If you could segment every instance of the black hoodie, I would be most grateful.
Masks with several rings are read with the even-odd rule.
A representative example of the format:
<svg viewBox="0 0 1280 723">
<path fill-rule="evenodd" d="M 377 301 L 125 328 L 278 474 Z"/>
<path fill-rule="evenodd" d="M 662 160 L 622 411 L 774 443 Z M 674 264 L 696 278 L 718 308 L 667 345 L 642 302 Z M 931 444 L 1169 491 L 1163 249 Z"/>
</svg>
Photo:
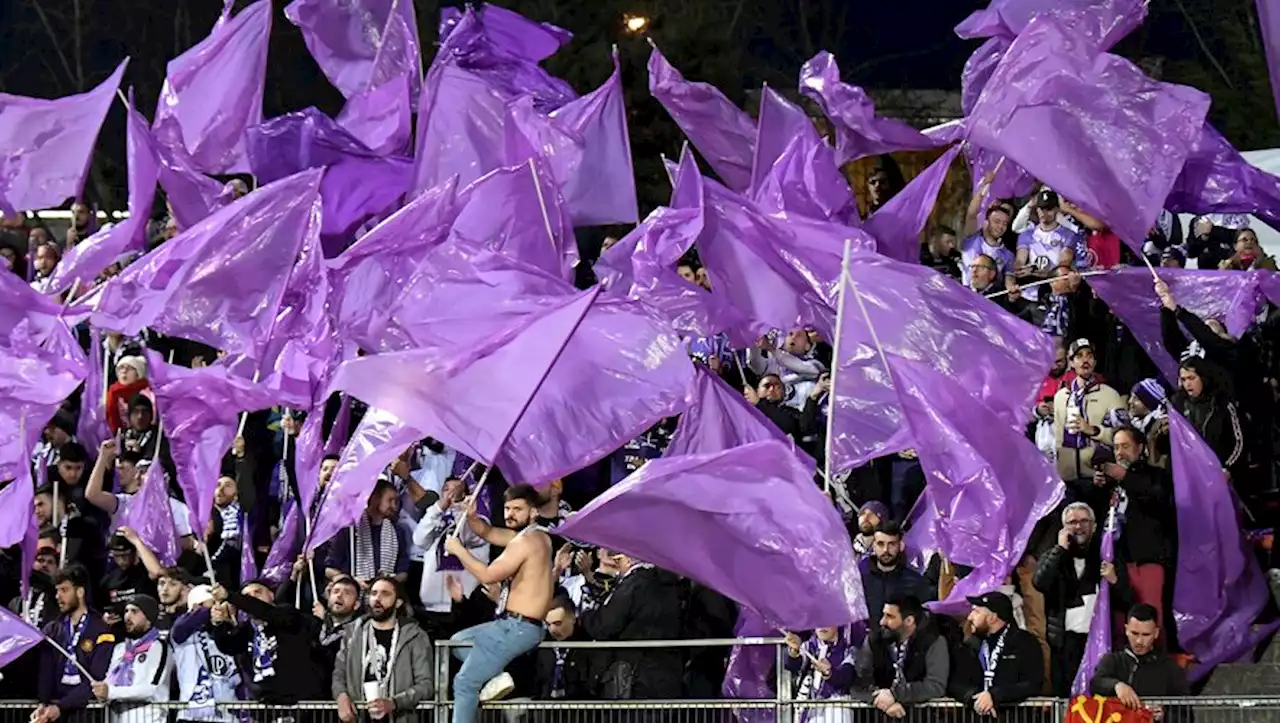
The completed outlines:
<svg viewBox="0 0 1280 723">
<path fill-rule="evenodd" d="M 236 592 L 229 592 L 227 600 L 230 604 L 263 625 L 263 647 L 275 650 L 270 669 L 262 675 L 255 669 L 254 624 L 250 623 L 233 627 L 218 625 L 214 627 L 213 636 L 215 643 L 224 653 L 241 657 L 244 674 L 252 682 L 256 700 L 268 705 L 292 705 L 302 701 L 327 699 L 329 695 L 328 681 L 324 680 L 320 656 L 316 651 L 317 629 L 318 623 L 312 615 L 290 607 L 273 605 Z"/>
<path fill-rule="evenodd" d="M 633 568 L 619 578 L 612 592 L 601 607 L 582 613 L 577 624 L 591 639 L 600 641 L 653 640 L 677 640 L 682 632 L 684 597 L 680 579 L 671 573 L 647 565 Z M 600 684 L 599 697 L 607 699 L 664 699 L 679 698 L 682 692 L 683 654 L 679 649 L 650 649 L 602 651 Z"/>
</svg>

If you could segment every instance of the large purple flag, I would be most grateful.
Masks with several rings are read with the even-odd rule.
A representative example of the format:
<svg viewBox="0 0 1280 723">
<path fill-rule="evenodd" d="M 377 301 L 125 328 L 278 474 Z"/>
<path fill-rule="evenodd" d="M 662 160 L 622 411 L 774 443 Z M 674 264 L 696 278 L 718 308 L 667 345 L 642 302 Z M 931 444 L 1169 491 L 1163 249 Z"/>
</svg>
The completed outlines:
<svg viewBox="0 0 1280 723">
<path fill-rule="evenodd" d="M 833 55 L 825 50 L 805 63 L 801 71 L 799 85 L 801 92 L 819 104 L 836 129 L 838 156 L 841 163 L 869 156 L 904 150 L 922 150 L 938 147 L 938 143 L 902 121 L 876 116 L 874 104 L 863 89 L 841 82 L 839 68 Z"/>
<path fill-rule="evenodd" d="M 1262 275 L 1254 272 L 1238 271 L 1176 269 L 1162 268 L 1155 270 L 1180 306 L 1204 319 L 1218 319 L 1224 323 L 1229 333 L 1238 338 L 1251 324 L 1256 313 Z M 1143 268 L 1122 268 L 1088 279 L 1090 287 L 1128 328 L 1169 382 L 1177 385 L 1179 362 L 1164 346 L 1160 318 L 1161 304 L 1155 292 L 1150 270 Z"/>
<path fill-rule="evenodd" d="M 752 168 L 751 193 L 756 192 L 764 181 L 765 176 L 795 138 L 804 135 L 818 136 L 817 130 L 803 109 L 794 104 L 766 85 L 761 93 L 756 129 Z"/>
<path fill-rule="evenodd" d="M 1148 3 L 1141 0 L 992 0 L 987 8 L 975 11 L 954 29 L 961 38 L 996 38 L 1011 41 L 1024 31 L 1037 16 L 1051 19 L 1057 17 L 1068 18 L 1077 32 L 1082 33 L 1102 51 L 1108 50 L 1143 23 L 1146 15 Z"/>
<path fill-rule="evenodd" d="M 810 470 L 792 453 L 790 446 L 778 441 L 763 441 L 718 453 L 657 459 L 650 462 L 565 521 L 558 531 L 560 535 L 617 551 L 703 583 L 760 615 L 771 626 L 800 630 L 842 625 L 867 618 L 866 603 L 848 535 L 838 512 L 813 483 Z M 771 581 L 768 585 L 757 584 L 763 575 Z"/>
<path fill-rule="evenodd" d="M 155 353 L 147 352 L 148 369 L 164 434 L 168 437 L 170 453 L 177 471 L 178 481 L 189 509 L 191 528 L 199 534 L 207 528 L 222 460 L 236 437 L 240 413 L 270 408 L 280 403 L 278 392 L 235 375 L 218 365 L 193 370 L 167 364 Z"/>
<path fill-rule="evenodd" d="M 0 668 L 4 667 L 44 641 L 44 635 L 16 614 L 0 607 Z"/>
<path fill-rule="evenodd" d="M 0 167 L 0 211 L 6 215 L 58 206 L 70 198 L 79 196 L 87 173 L 98 134 L 128 63 L 126 58 L 104 82 L 88 92 L 53 100 L 30 98 L 0 93 Z"/>
<path fill-rule="evenodd" d="M 1010 46 L 967 120 L 971 143 L 1003 155 L 1085 209 L 1101 218 L 1124 239 L 1143 239 L 1153 225 L 1203 125 L 1210 101 L 1208 95 L 1189 87 L 1155 82 L 1128 60 L 1093 50 L 1086 39 L 1054 20 L 1034 19 Z"/>
<path fill-rule="evenodd" d="M 130 106 L 126 111 L 126 151 L 128 168 L 129 216 L 108 229 L 99 231 L 70 249 L 56 267 L 48 287 L 50 291 L 59 292 L 77 284 L 81 294 L 87 290 L 96 276 L 124 253 L 141 249 L 146 244 L 146 228 L 154 200 L 159 171 L 159 160 L 145 119 Z"/>
<path fill-rule="evenodd" d="M 382 471 L 410 446 L 423 437 L 420 433 L 402 423 L 393 415 L 372 406 L 366 412 L 343 452 L 337 468 L 329 482 L 309 538 L 304 549 L 309 553 L 331 539 L 340 530 L 356 523 L 367 507 L 368 497 Z"/>
<path fill-rule="evenodd" d="M 916 446 L 905 424 L 900 403 L 877 347 L 891 358 L 931 361 L 940 375 L 978 400 L 995 416 L 985 422 L 1020 429 L 1029 415 L 1045 375 L 1052 363 L 1052 345 L 1047 335 L 980 296 L 925 267 L 892 261 L 874 253 L 853 253 L 848 269 L 851 281 L 845 293 L 834 376 L 830 465 L 833 475 L 872 459 Z M 861 299 L 877 335 L 874 339 L 858 303 Z"/>
<path fill-rule="evenodd" d="M 572 40 L 573 36 L 569 31 L 549 23 L 535 22 L 515 12 L 493 4 L 483 6 L 485 33 L 497 45 L 517 57 L 536 62 L 550 57 Z M 438 36 L 440 43 L 446 40 L 463 19 L 464 14 L 455 7 L 444 7 L 439 10 L 441 15 Z"/>
<path fill-rule="evenodd" d="M 1249 163 L 1212 125 L 1205 123 L 1164 205 L 1171 211 L 1199 214 L 1220 213 L 1251 213 L 1275 228 L 1280 228 L 1280 178 Z"/>
<path fill-rule="evenodd" d="M 131 335 L 148 326 L 164 333 L 205 343 L 232 354 L 247 354 L 256 359 L 262 357 L 288 278 L 307 236 L 319 233 L 321 170 L 309 170 L 258 189 L 152 251 L 107 283 L 97 296 L 92 319 L 93 325 Z"/>
<path fill-rule="evenodd" d="M 1280 112 L 1280 10 L 1272 0 L 1257 0 L 1256 4 L 1260 28 L 1264 44 L 1272 90 L 1278 110 Z"/>
<path fill-rule="evenodd" d="M 232 200 L 224 192 L 224 184 L 197 171 L 189 154 L 182 147 L 169 147 L 156 143 L 154 145 L 160 163 L 159 174 L 159 185 L 164 190 L 167 206 L 171 211 L 179 231 L 184 231 L 192 227 Z"/>
<path fill-rule="evenodd" d="M 660 102 L 727 187 L 737 191 L 745 191 L 751 186 L 756 126 L 748 115 L 731 102 L 720 90 L 707 83 L 687 81 L 654 46 L 648 64 L 650 93 Z"/>
<path fill-rule="evenodd" d="M 755 150 L 751 198 L 761 208 L 773 214 L 797 213 L 805 217 L 844 224 L 857 221 L 857 208 L 853 193 L 836 160 L 836 151 L 824 141 L 803 109 L 791 103 L 767 86 L 761 98 Z"/>
<path fill-rule="evenodd" d="M 110 361 L 103 352 L 102 336 L 100 330 L 91 327 L 87 372 L 81 399 L 81 407 L 77 423 L 76 438 L 88 450 L 97 450 L 100 444 L 111 436 L 105 420 L 107 381 L 109 377 L 106 366 Z"/>
<path fill-rule="evenodd" d="M 169 62 L 153 126 L 160 144 L 185 149 L 195 170 L 212 174 L 249 172 L 244 133 L 261 122 L 272 8 L 270 0 L 259 0 L 235 16 L 230 22 L 214 28 L 206 38 Z"/>
<path fill-rule="evenodd" d="M 411 90 L 416 97 L 418 91 L 420 56 L 415 9 L 412 0 L 356 0 L 352 2 L 340 2 L 333 0 L 295 0 L 285 7 L 286 18 L 299 28 L 309 51 L 327 78 L 349 100 L 371 87 L 380 56 L 393 50 L 414 73 Z"/>
<path fill-rule="evenodd" d="M 290 577 L 292 565 L 300 552 L 302 540 L 299 511 L 300 507 L 295 501 L 286 514 L 283 525 L 272 544 L 260 575 L 273 586 L 278 586 Z"/>
<path fill-rule="evenodd" d="M 1035 179 L 1022 168 L 1000 155 L 970 144 L 964 144 L 964 153 L 970 165 L 973 191 L 976 195 L 982 181 L 989 173 L 994 172 L 989 189 L 989 196 L 984 201 L 984 205 L 995 199 L 1027 195 L 1033 188 Z M 975 50 L 964 66 L 961 77 L 961 105 L 965 114 L 971 113 L 987 84 L 1009 47 L 1011 41 L 1001 37 L 992 37 Z M 960 137 L 967 133 L 967 125 L 960 121 Z"/>
<path fill-rule="evenodd" d="M 407 157 L 383 156 L 374 153 L 336 123 L 314 107 L 272 119 L 247 131 L 247 149 L 250 166 L 260 183 L 269 183 L 311 168 L 325 168 L 320 190 L 323 205 L 321 235 L 327 255 L 335 256 L 349 245 L 356 230 L 370 219 L 394 209 L 408 190 L 412 161 Z"/>
<path fill-rule="evenodd" d="M 0 347 L 0 480 L 31 476 L 20 468 L 29 467 L 30 452 L 40 438 L 45 425 L 61 404 L 84 380 L 87 374 L 86 360 L 72 339 L 70 349 L 66 343 L 69 333 L 63 328 L 57 342 L 46 341 L 43 346 L 31 332 L 29 323 L 24 322 L 11 331 L 8 344 Z M 24 428 L 27 439 L 20 439 L 19 430 Z M 29 503 L 25 509 L 29 513 L 31 508 Z"/>
<path fill-rule="evenodd" d="M 912 180 L 909 184 L 869 217 L 862 226 L 864 230 L 876 238 L 878 251 L 885 256 L 902 262 L 916 262 L 920 257 L 920 239 L 951 165 L 961 147 L 957 145 L 945 153 Z"/>
<path fill-rule="evenodd" d="M 412 116 L 409 92 L 410 73 L 402 73 L 382 84 L 358 95 L 346 103 L 336 119 L 337 124 L 343 128 L 374 153 L 380 155 L 406 155 L 411 151 L 409 143 L 412 135 Z"/>
<path fill-rule="evenodd" d="M 1084 654 L 1074 680 L 1071 690 L 1073 695 L 1088 695 L 1089 685 L 1098 664 L 1105 655 L 1111 652 L 1111 633 L 1113 622 L 1110 601 L 1110 582 L 1104 577 L 1099 580 L 1095 605 L 1089 628 Z M 1106 562 L 1114 562 L 1114 548 L 1117 531 L 1116 510 L 1112 507 L 1101 540 L 1101 561 Z"/>
<path fill-rule="evenodd" d="M 745 700 L 768 700 L 776 696 L 770 677 L 777 659 L 776 648 L 771 645 L 735 645 L 731 650 L 721 691 L 723 698 Z M 781 636 L 780 631 L 761 620 L 758 614 L 749 609 L 740 608 L 734 630 L 734 638 L 763 638 Z M 768 708 L 748 709 L 735 709 L 735 717 L 742 723 L 774 723 L 776 719 L 774 711 Z"/>
<path fill-rule="evenodd" d="M 1251 626 L 1269 602 L 1266 580 L 1241 530 L 1239 507 L 1234 493 L 1216 455 L 1190 423 L 1173 409 L 1168 411 L 1175 504 L 1180 520 L 1197 520 L 1196 524 L 1178 524 L 1178 564 L 1173 597 L 1173 611 L 1180 642 L 1184 649 L 1203 660 L 1211 659 L 1235 646 L 1249 635 Z"/>
<path fill-rule="evenodd" d="M 66 319 L 67 323 L 74 324 L 83 318 L 83 310 L 74 310 L 74 314 L 63 315 L 63 308 L 54 297 L 45 296 L 32 288 L 19 274 L 7 272 L 0 273 L 0 345 L 10 344 L 13 332 L 21 328 L 25 329 L 39 341 L 46 339 L 57 329 L 63 326 L 62 318 Z"/>
<path fill-rule="evenodd" d="M 153 462 L 148 467 L 138 491 L 128 499 L 121 510 L 112 519 L 112 532 L 124 526 L 133 529 L 147 548 L 155 554 L 163 566 L 168 567 L 175 565 L 180 552 L 174 518 L 169 500 L 163 465 Z M 204 528 L 192 528 L 198 530 L 202 538 Z M 162 406 L 158 411 L 163 415 L 165 411 Z"/>
</svg>

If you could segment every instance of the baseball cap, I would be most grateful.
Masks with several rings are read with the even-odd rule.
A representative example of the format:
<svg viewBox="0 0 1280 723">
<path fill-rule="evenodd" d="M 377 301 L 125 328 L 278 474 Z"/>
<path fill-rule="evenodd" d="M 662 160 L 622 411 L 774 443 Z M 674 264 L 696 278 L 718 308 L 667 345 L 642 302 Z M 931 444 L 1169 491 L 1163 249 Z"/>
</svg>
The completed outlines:
<svg viewBox="0 0 1280 723">
<path fill-rule="evenodd" d="M 1085 349 L 1093 350 L 1093 346 L 1089 340 L 1085 338 L 1080 338 L 1071 343 L 1068 350 L 1068 359 L 1074 358 L 1079 352 Z"/>
<path fill-rule="evenodd" d="M 1058 194 L 1050 189 L 1046 188 L 1038 192 L 1036 196 L 1036 207 L 1040 209 L 1051 209 L 1058 208 L 1060 205 Z"/>
<path fill-rule="evenodd" d="M 135 552 L 135 547 L 123 535 L 113 535 L 108 542 L 108 550 L 114 552 Z"/>
<path fill-rule="evenodd" d="M 1001 620 L 1009 624 L 1015 623 L 1012 602 L 1008 596 L 999 592 L 990 592 L 979 596 L 967 597 L 966 599 L 971 605 L 989 610 Z"/>
<path fill-rule="evenodd" d="M 1162 253 L 1161 260 L 1175 260 L 1182 265 L 1186 262 L 1186 255 L 1181 249 L 1171 246 Z"/>
</svg>

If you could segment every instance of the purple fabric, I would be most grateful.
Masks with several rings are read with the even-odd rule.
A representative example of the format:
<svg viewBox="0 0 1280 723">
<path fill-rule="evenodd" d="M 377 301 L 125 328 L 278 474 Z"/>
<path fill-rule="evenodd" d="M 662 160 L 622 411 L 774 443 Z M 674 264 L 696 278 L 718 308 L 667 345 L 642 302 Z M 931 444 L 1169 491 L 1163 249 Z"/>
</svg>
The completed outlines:
<svg viewBox="0 0 1280 723">
<path fill-rule="evenodd" d="M 1052 361 L 1052 345 L 1047 335 L 980 296 L 925 267 L 892 261 L 874 253 L 853 253 L 849 267 L 851 285 L 846 289 L 834 376 L 830 472 L 836 475 L 874 458 L 908 449 L 917 443 L 905 425 L 901 407 L 855 295 L 860 296 L 886 356 L 891 359 L 930 360 L 942 376 L 983 403 L 986 424 L 996 423 L 1021 432 Z"/>
<path fill-rule="evenodd" d="M 1241 531 L 1237 500 L 1216 455 L 1187 420 L 1171 408 L 1168 413 L 1176 510 L 1180 519 L 1197 520 L 1198 524 L 1178 525 L 1178 567 L 1174 580 L 1173 609 L 1179 640 L 1184 649 L 1203 661 L 1214 658 L 1218 651 L 1231 646 L 1249 634 L 1251 626 L 1268 603 L 1268 593 L 1266 579 Z"/>
<path fill-rule="evenodd" d="M 983 203 L 984 208 L 993 200 L 1028 195 L 1034 186 L 1035 179 L 1023 169 L 1006 158 L 1001 162 L 1002 155 L 965 143 L 964 152 L 969 162 L 974 193 L 976 193 L 983 178 L 992 171 L 998 169 L 991 183 L 988 197 Z M 972 112 L 980 96 L 1008 49 L 1011 41 L 1001 37 L 991 37 L 970 56 L 963 69 L 961 79 L 961 102 L 963 111 L 967 114 Z M 963 133 L 967 133 L 967 125 L 963 121 L 959 125 Z"/>
<path fill-rule="evenodd" d="M 220 366 L 192 369 L 166 364 L 158 354 L 147 352 L 148 372 L 164 432 L 169 441 L 170 454 L 177 471 L 177 480 L 189 508 L 191 528 L 199 533 L 207 528 L 222 460 L 236 437 L 240 413 L 271 408 L 279 403 L 279 393 L 230 373 Z"/>
<path fill-rule="evenodd" d="M 773 214 L 797 214 L 817 220 L 846 224 L 857 222 L 857 208 L 853 193 L 836 160 L 836 151 L 822 139 L 812 121 L 802 110 L 766 86 L 762 95 L 756 139 L 751 198 L 761 208 Z"/>
<path fill-rule="evenodd" d="M 246 515 L 242 513 L 240 518 L 241 532 L 240 571 L 240 580 L 242 584 L 248 581 L 258 579 L 259 573 L 254 554 L 253 536 L 250 521 Z"/>
<path fill-rule="evenodd" d="M 38 630 L 30 625 L 18 615 L 0 607 L 0 642 L 0 669 L 13 662 L 24 654 L 44 641 L 44 635 Z"/>
<path fill-rule="evenodd" d="M 3 451 L 6 457 L 0 460 L 0 469 L 4 469 L 8 483 L 0 492 L 0 545 L 6 548 L 22 544 L 29 536 L 31 527 L 35 525 L 33 513 L 34 493 L 38 482 L 32 477 L 31 452 L 34 448 L 34 440 L 39 439 L 45 422 L 39 416 L 28 413 L 28 429 L 34 428 L 34 432 L 26 433 L 26 445 L 20 444 L 18 427 L 11 433 L 6 430 Z M 6 420 L 21 419 L 21 412 L 9 410 L 10 404 L 5 404 L 6 409 L 0 409 L 0 413 Z M 23 563 L 29 555 L 34 559 L 34 550 L 22 549 Z"/>
<path fill-rule="evenodd" d="M 154 201 L 160 163 L 145 119 L 131 107 L 126 111 L 126 151 L 128 167 L 129 216 L 108 229 L 99 231 L 68 250 L 55 269 L 48 287 L 50 291 L 59 292 L 78 284 L 78 294 L 87 291 L 98 274 L 125 253 L 142 249 L 146 242 L 146 229 Z"/>
<path fill-rule="evenodd" d="M 1280 273 L 1261 274 L 1261 289 L 1266 298 L 1275 306 L 1280 307 Z"/>
<path fill-rule="evenodd" d="M 346 103 L 336 120 L 339 125 L 375 154 L 382 156 L 393 155 L 406 155 L 411 152 L 412 116 L 410 99 L 417 101 L 409 92 L 411 74 L 407 72 L 395 76 L 385 82 L 354 97 Z"/>
<path fill-rule="evenodd" d="M 271 0 L 258 0 L 226 23 L 214 28 L 208 36 L 169 63 L 153 126 L 157 140 L 163 145 L 186 150 L 196 171 L 213 174 L 249 172 L 245 146 L 245 132 L 262 122 L 262 106 L 266 72 L 268 43 L 271 32 Z"/>
<path fill-rule="evenodd" d="M 921 236 L 949 170 L 961 148 L 957 145 L 943 154 L 865 221 L 862 228 L 876 239 L 878 251 L 886 257 L 903 262 L 916 262 L 920 259 Z"/>
<path fill-rule="evenodd" d="M 66 319 L 68 324 L 77 324 L 85 312 L 79 309 L 63 315 L 63 308 L 55 298 L 46 296 L 33 289 L 21 276 L 6 271 L 0 274 L 0 345 L 7 345 L 11 343 L 13 333 L 20 328 L 27 329 L 22 333 L 34 336 L 37 341 L 45 339 L 64 324 L 59 317 Z"/>
<path fill-rule="evenodd" d="M 1216 213 L 1251 213 L 1273 227 L 1280 228 L 1280 178 L 1250 164 L 1215 128 L 1206 122 L 1192 148 L 1191 152 L 1166 201 L 1166 207 L 1173 212 L 1201 214 Z"/>
<path fill-rule="evenodd" d="M 181 147 L 166 147 L 160 144 L 154 144 L 160 164 L 159 173 L 159 184 L 164 191 L 167 205 L 171 211 L 179 231 L 186 231 L 231 201 L 223 193 L 223 184 L 195 170 L 189 154 Z"/>
<path fill-rule="evenodd" d="M 676 430 L 663 456 L 668 457 L 699 454 L 711 454 L 762 441 L 778 441 L 789 445 L 798 458 L 809 468 L 816 468 L 816 463 L 760 411 L 745 401 L 741 393 L 731 388 L 717 376 L 702 367 L 697 367 L 695 400 L 681 416 Z"/>
<path fill-rule="evenodd" d="M 69 198 L 79 197 L 101 126 L 112 103 L 128 62 L 126 59 L 102 83 L 88 92 L 53 100 L 31 98 L 0 93 L 0 167 L 0 212 L 12 216 L 21 212 L 59 206 Z"/>
<path fill-rule="evenodd" d="M 486 4 L 483 8 L 486 35 L 490 36 L 495 44 L 517 57 L 535 62 L 549 58 L 573 39 L 572 33 L 552 24 L 535 22 L 515 12 L 493 4 Z M 463 13 L 455 7 L 444 7 L 440 9 L 439 40 L 443 43 L 463 19 Z"/>
<path fill-rule="evenodd" d="M 246 354 L 256 359 L 263 354 L 284 289 L 305 237 L 319 233 L 319 191 L 321 170 L 307 171 L 259 188 L 141 258 L 102 287 L 92 318 L 93 325 L 131 335 L 148 326 L 170 335 L 202 342 L 232 354 Z"/>
<path fill-rule="evenodd" d="M 820 137 L 815 126 L 803 109 L 794 104 L 766 85 L 761 92 L 756 129 L 750 191 L 753 195 L 763 183 L 766 175 L 793 140 L 800 136 Z"/>
<path fill-rule="evenodd" d="M 1039 19 L 1032 21 L 1009 48 L 968 118 L 969 140 L 977 146 L 1005 156 L 1084 209 L 1102 218 L 1122 239 L 1144 239 L 1157 218 L 1203 124 L 1210 103 L 1208 95 L 1189 87 L 1154 82 L 1127 59 L 1091 51 L 1088 40 L 1074 33 L 1080 26 L 1065 27 L 1054 21 Z"/>
<path fill-rule="evenodd" d="M 721 691 L 723 698 L 743 700 L 769 700 L 776 696 L 770 676 L 777 661 L 777 647 L 769 645 L 735 645 L 731 650 Z M 734 630 L 734 638 L 755 637 L 777 637 L 782 633 L 766 623 L 750 609 L 740 608 Z M 774 711 L 767 709 L 741 709 L 734 712 L 741 723 L 773 723 L 776 719 Z"/>
<path fill-rule="evenodd" d="M 412 92 L 415 98 L 419 88 L 420 54 L 414 0 L 356 0 L 352 2 L 336 2 L 332 0 L 295 0 L 285 7 L 285 17 L 300 30 L 308 49 L 323 73 L 346 98 L 351 99 L 374 85 L 380 57 L 391 55 L 406 69 L 412 69 Z"/>
<path fill-rule="evenodd" d="M 305 110 L 274 118 L 247 131 L 247 147 L 250 165 L 260 183 L 269 183 L 308 169 L 324 167 L 324 178 L 320 188 L 323 207 L 321 233 L 326 255 L 335 256 L 349 245 L 356 230 L 371 218 L 395 208 L 408 189 L 408 177 L 413 163 L 409 158 L 376 155 L 332 120 L 313 107 Z"/>
<path fill-rule="evenodd" d="M 262 570 L 262 577 L 274 586 L 278 586 L 290 577 L 292 566 L 300 552 L 300 528 L 299 505 L 295 502 L 286 515 L 283 525 L 272 544 Z"/>
<path fill-rule="evenodd" d="M 1238 338 L 1253 322 L 1263 276 L 1257 272 L 1161 268 L 1155 270 L 1166 284 L 1178 305 L 1203 319 L 1218 319 L 1223 321 L 1229 333 Z M 1160 320 L 1161 303 L 1155 293 L 1150 270 L 1143 268 L 1123 268 L 1088 279 L 1089 286 L 1128 328 L 1171 385 L 1177 386 L 1179 362 L 1164 346 Z"/>
<path fill-rule="evenodd" d="M 508 110 L 513 116 L 507 127 L 507 163 L 511 165 L 543 154 L 575 225 L 588 226 L 635 222 L 639 219 L 620 66 L 615 52 L 613 73 L 597 90 L 565 104 L 545 117 L 537 112 L 530 96 L 519 99 Z"/>
<path fill-rule="evenodd" d="M 1100 578 L 1096 601 L 1087 636 L 1085 651 L 1071 688 L 1072 695 L 1089 695 L 1089 685 L 1095 670 L 1102 658 L 1112 650 L 1112 612 L 1110 602 L 1110 582 L 1105 578 Z M 1101 539 L 1101 559 L 1105 562 L 1113 562 L 1115 558 L 1114 549 L 1116 532 L 1114 518 L 1106 526 Z"/>
<path fill-rule="evenodd" d="M 746 191 L 751 185 L 756 127 L 749 116 L 734 104 L 718 89 L 707 83 L 687 81 L 654 46 L 648 64 L 650 93 L 660 102 L 726 186 L 736 191 Z"/>
<path fill-rule="evenodd" d="M 1108 50 L 1143 23 L 1147 10 L 1147 3 L 1142 0 L 992 0 L 987 8 L 975 11 L 955 28 L 957 35 L 963 38 L 996 38 L 1011 41 L 1024 31 L 1037 16 L 1068 19 L 1101 51 Z"/>
<path fill-rule="evenodd" d="M 87 370 L 76 433 L 77 440 L 89 451 L 97 450 L 101 443 L 111 436 L 105 420 L 106 393 L 108 376 L 106 366 L 108 361 L 103 352 L 101 331 L 91 327 Z"/>
<path fill-rule="evenodd" d="M 835 127 L 837 140 L 838 159 L 841 164 L 864 157 L 905 150 L 924 150 L 937 147 L 939 143 L 899 120 L 876 116 L 874 104 L 862 88 L 844 83 L 840 80 L 840 71 L 833 54 L 823 50 L 805 63 L 800 74 L 799 90 L 819 105 Z"/>
<path fill-rule="evenodd" d="M 8 344 L 0 347 L 0 480 L 18 478 L 30 479 L 30 452 L 41 437 L 45 425 L 62 403 L 87 377 L 87 361 L 64 327 L 59 326 L 60 334 L 51 335 L 42 345 L 30 332 L 30 325 L 25 322 L 11 331 Z M 26 439 L 20 439 L 19 430 L 25 427 Z M 25 514 L 30 517 L 31 506 L 28 501 Z"/>
<path fill-rule="evenodd" d="M 356 523 L 367 507 L 368 499 L 379 475 L 412 444 L 421 438 L 420 434 L 399 421 L 395 416 L 371 406 L 367 411 L 343 452 L 337 468 L 328 484 L 309 539 L 304 546 L 304 552 L 310 552 L 331 539 L 342 529 Z"/>
<path fill-rule="evenodd" d="M 867 618 L 866 602 L 848 534 L 838 512 L 812 481 L 811 471 L 781 441 L 766 441 L 711 454 L 660 458 L 650 462 L 567 519 L 556 532 L 565 537 L 615 550 L 704 584 L 760 615 L 769 626 L 800 630 L 842 625 Z M 752 574 L 771 570 L 770 584 L 762 585 Z"/>
<path fill-rule="evenodd" d="M 974 567 L 973 572 L 958 582 L 949 597 L 933 608 L 951 615 L 966 608 L 965 596 L 977 595 L 1000 586 L 1019 561 L 1036 524 L 1058 504 L 1064 490 L 1052 462 L 1037 450 L 1022 430 L 974 412 L 988 408 L 986 403 L 927 357 L 917 362 L 896 354 L 889 358 L 892 380 L 903 413 L 904 427 L 912 438 L 925 474 L 939 550 L 951 562 Z M 854 302 L 846 302 L 845 315 L 862 317 Z"/>
<path fill-rule="evenodd" d="M 1268 68 L 1273 94 L 1278 110 L 1280 110 L 1280 9 L 1270 0 L 1257 0 L 1256 5 L 1259 23 L 1264 45 Z"/>
<path fill-rule="evenodd" d="M 168 567 L 175 565 L 180 552 L 174 518 L 169 502 L 168 489 L 163 468 L 158 459 L 149 465 L 138 491 L 128 499 L 112 520 L 112 533 L 124 526 L 134 530 L 143 544 L 154 553 L 163 566 Z M 156 410 L 163 415 L 166 411 L 162 407 Z M 192 529 L 203 531 L 204 527 Z"/>
</svg>

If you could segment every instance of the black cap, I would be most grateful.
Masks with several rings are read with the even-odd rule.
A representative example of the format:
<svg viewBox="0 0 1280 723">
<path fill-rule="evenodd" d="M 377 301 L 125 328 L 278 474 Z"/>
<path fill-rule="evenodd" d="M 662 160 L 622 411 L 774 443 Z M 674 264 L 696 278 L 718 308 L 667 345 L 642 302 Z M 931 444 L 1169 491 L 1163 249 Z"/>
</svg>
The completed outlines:
<svg viewBox="0 0 1280 723">
<path fill-rule="evenodd" d="M 1012 602 L 1009 597 L 1003 593 L 997 592 L 990 592 L 983 595 L 965 598 L 971 605 L 989 610 L 1001 620 L 1008 624 L 1015 624 Z"/>
<path fill-rule="evenodd" d="M 108 542 L 108 550 L 114 552 L 136 552 L 134 545 L 121 535 L 116 534 L 112 536 Z"/>
<path fill-rule="evenodd" d="M 158 601 L 151 596 L 135 594 L 124 602 L 124 607 L 133 606 L 143 613 L 152 624 L 156 623 L 158 619 L 160 610 Z"/>
<path fill-rule="evenodd" d="M 1072 359 L 1081 351 L 1087 349 L 1092 350 L 1093 346 L 1089 340 L 1084 338 L 1080 338 L 1071 343 L 1068 350 L 1068 359 Z"/>
<path fill-rule="evenodd" d="M 1036 196 L 1036 207 L 1045 210 L 1057 208 L 1060 206 L 1059 196 L 1055 192 L 1047 188 L 1038 192 Z"/>
</svg>

